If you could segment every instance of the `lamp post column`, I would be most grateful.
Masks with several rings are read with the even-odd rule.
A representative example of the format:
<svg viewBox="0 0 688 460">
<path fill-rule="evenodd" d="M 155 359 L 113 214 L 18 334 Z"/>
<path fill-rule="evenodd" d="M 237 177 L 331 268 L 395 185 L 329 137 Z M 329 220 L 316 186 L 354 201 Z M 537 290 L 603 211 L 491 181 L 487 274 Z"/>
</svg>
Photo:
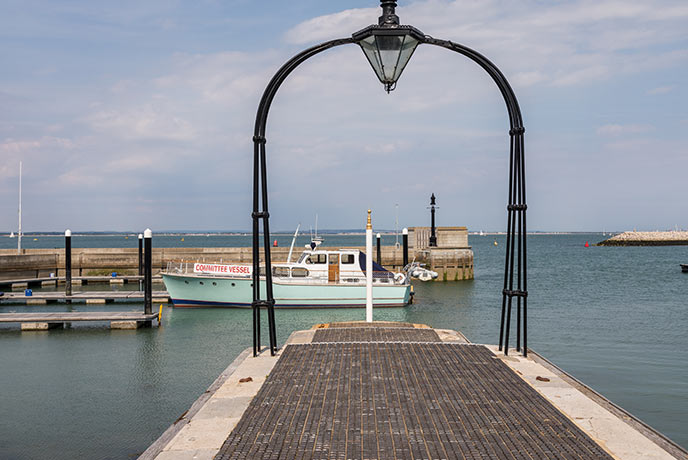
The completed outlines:
<svg viewBox="0 0 688 460">
<path fill-rule="evenodd" d="M 434 193 L 431 196 L 430 208 L 431 210 L 431 233 L 429 241 L 429 247 L 436 247 L 437 245 L 436 231 L 435 222 L 435 211 L 436 199 Z"/>
</svg>

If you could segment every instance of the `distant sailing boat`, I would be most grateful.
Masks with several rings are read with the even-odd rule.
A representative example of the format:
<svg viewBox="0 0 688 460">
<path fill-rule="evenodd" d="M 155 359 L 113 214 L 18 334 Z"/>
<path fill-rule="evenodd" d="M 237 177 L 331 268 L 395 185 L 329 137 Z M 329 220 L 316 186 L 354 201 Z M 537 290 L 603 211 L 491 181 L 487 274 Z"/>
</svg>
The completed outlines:
<svg viewBox="0 0 688 460">
<path fill-rule="evenodd" d="M 12 233 L 8 236 L 11 238 L 14 238 L 15 237 L 14 232 L 10 232 Z"/>
</svg>

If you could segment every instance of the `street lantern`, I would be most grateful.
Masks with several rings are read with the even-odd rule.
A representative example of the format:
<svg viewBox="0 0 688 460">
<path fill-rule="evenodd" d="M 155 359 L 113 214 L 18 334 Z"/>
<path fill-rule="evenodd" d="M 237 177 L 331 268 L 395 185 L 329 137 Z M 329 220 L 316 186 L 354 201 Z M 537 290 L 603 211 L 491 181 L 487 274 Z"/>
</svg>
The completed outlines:
<svg viewBox="0 0 688 460">
<path fill-rule="evenodd" d="M 353 34 L 352 37 L 361 47 L 376 74 L 388 93 L 394 89 L 397 81 L 419 43 L 423 42 L 424 36 L 419 30 L 411 26 L 399 24 L 399 18 L 395 13 L 396 1 L 390 0 L 382 0 L 381 5 L 383 12 L 379 19 L 378 25 L 371 25 Z"/>
<path fill-rule="evenodd" d="M 512 305 L 516 303 L 516 350 L 527 356 L 527 337 L 526 214 L 524 132 L 523 120 L 517 99 L 505 76 L 490 60 L 476 51 L 458 43 L 428 36 L 411 26 L 399 24 L 399 19 L 395 12 L 397 0 L 380 0 L 382 14 L 377 25 L 371 25 L 347 37 L 330 40 L 303 50 L 287 61 L 274 75 L 268 84 L 258 106 L 253 134 L 254 154 L 253 197 L 253 303 L 253 353 L 255 357 L 260 349 L 260 309 L 267 309 L 270 341 L 270 354 L 275 355 L 277 341 L 274 309 L 275 301 L 272 287 L 271 246 L 269 225 L 266 147 L 266 127 L 270 107 L 280 86 L 299 65 L 322 52 L 337 46 L 356 44 L 360 46 L 386 91 L 392 91 L 418 44 L 438 46 L 465 56 L 485 70 L 498 87 L 504 99 L 509 118 L 510 162 L 509 195 L 507 209 L 506 253 L 499 342 L 499 349 L 508 355 Z M 263 225 L 264 271 L 260 266 L 260 221 Z"/>
</svg>

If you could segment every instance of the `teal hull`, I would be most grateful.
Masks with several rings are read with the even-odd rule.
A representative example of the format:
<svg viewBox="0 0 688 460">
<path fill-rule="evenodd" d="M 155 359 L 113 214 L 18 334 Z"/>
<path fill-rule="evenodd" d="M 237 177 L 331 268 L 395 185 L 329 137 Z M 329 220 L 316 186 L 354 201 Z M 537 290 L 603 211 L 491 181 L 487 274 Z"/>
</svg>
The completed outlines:
<svg viewBox="0 0 688 460">
<path fill-rule="evenodd" d="M 180 275 L 163 273 L 163 279 L 173 304 L 180 307 L 250 307 L 253 299 L 252 278 L 228 278 Z M 275 279 L 272 284 L 276 307 L 282 308 L 335 307 L 366 307 L 366 287 L 362 284 L 307 284 L 283 283 Z M 377 285 L 373 286 L 373 307 L 399 307 L 407 305 L 411 299 L 410 285 Z M 261 295 L 265 294 L 265 282 L 261 281 Z"/>
</svg>

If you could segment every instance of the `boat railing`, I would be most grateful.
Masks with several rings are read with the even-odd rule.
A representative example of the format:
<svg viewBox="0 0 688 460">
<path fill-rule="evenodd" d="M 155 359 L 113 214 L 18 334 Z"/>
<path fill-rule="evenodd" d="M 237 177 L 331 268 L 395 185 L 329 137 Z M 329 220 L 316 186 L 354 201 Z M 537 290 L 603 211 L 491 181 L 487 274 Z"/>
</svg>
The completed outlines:
<svg viewBox="0 0 688 460">
<path fill-rule="evenodd" d="M 329 272 L 311 272 L 301 267 L 273 267 L 273 279 L 283 282 L 292 282 L 302 284 L 320 284 L 330 281 Z M 394 273 L 387 271 L 373 271 L 373 284 L 398 285 L 406 284 L 405 276 L 400 278 L 396 278 Z M 365 276 L 361 274 L 340 272 L 337 282 L 343 284 L 357 284 L 355 285 L 365 284 L 366 280 Z"/>
</svg>

